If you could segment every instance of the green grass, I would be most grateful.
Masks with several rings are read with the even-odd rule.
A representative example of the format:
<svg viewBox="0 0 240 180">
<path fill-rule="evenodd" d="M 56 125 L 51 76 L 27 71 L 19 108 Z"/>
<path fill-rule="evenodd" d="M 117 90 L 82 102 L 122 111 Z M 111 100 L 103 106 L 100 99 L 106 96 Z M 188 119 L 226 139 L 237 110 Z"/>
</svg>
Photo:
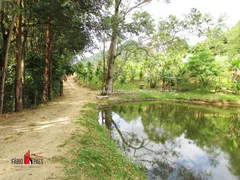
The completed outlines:
<svg viewBox="0 0 240 180">
<path fill-rule="evenodd" d="M 79 84 L 83 86 L 84 87 L 88 88 L 92 90 L 97 90 L 101 89 L 102 85 L 102 81 L 101 83 L 99 80 L 95 78 L 94 77 L 92 81 L 89 81 L 85 79 L 86 80 L 80 79 L 82 78 L 77 78 Z"/>
<path fill-rule="evenodd" d="M 167 99 L 186 100 L 190 102 L 193 101 L 200 101 L 208 103 L 212 103 L 231 104 L 239 104 L 240 106 L 240 96 L 230 94 L 212 93 L 207 93 L 189 92 L 179 92 L 174 93 L 169 93 L 151 94 L 140 94 L 138 95 L 139 99 Z"/>
<path fill-rule="evenodd" d="M 98 124 L 97 120 L 98 118 L 96 105 L 92 104 L 88 104 L 82 111 L 82 115 L 83 114 L 79 120 L 80 125 L 85 129 L 84 133 L 80 133 L 77 137 L 75 133 L 75 137 L 71 139 L 72 148 L 73 147 L 69 154 L 71 155 L 70 160 L 66 160 L 66 167 L 68 167 L 66 173 L 66 179 L 101 179 L 105 180 L 116 179 L 145 179 L 144 171 L 139 169 L 136 164 L 133 163 L 122 154 L 121 153 L 118 148 L 114 141 L 111 140 L 110 133 L 106 128 Z"/>
<path fill-rule="evenodd" d="M 195 90 L 182 92 L 162 92 L 162 90 L 159 86 L 155 89 L 150 89 L 149 84 L 143 81 L 136 81 L 121 85 L 117 81 L 114 85 L 114 89 L 117 90 L 129 91 L 133 90 L 137 90 L 139 92 L 135 94 L 119 94 L 114 96 L 118 96 L 120 100 L 126 100 L 131 101 L 131 100 L 135 101 L 139 101 L 149 99 L 155 100 L 154 99 L 160 100 L 159 99 L 179 100 L 196 101 L 200 101 L 208 103 L 218 103 L 228 105 L 226 104 L 240 105 L 240 95 L 229 94 L 221 93 L 214 93 L 211 91 L 207 89 L 203 90 L 194 88 L 196 89 Z M 97 89 L 100 90 L 100 84 L 94 84 L 94 82 L 92 82 L 87 84 L 86 83 L 86 87 L 97 90 Z M 152 93 L 147 93 L 141 92 L 140 87 L 140 85 L 144 85 L 144 91 L 148 91 Z"/>
<path fill-rule="evenodd" d="M 129 102 L 151 101 L 177 101 L 196 104 L 205 104 L 209 105 L 226 106 L 224 107 L 233 106 L 240 106 L 240 96 L 236 95 L 228 94 L 224 94 L 218 93 L 220 94 L 210 93 L 188 92 L 184 92 L 168 93 L 164 92 L 166 93 L 148 93 L 126 94 L 117 94 L 111 95 L 109 99 L 98 100 L 100 101 L 98 102 L 100 107 L 110 107 L 115 104 Z"/>
</svg>

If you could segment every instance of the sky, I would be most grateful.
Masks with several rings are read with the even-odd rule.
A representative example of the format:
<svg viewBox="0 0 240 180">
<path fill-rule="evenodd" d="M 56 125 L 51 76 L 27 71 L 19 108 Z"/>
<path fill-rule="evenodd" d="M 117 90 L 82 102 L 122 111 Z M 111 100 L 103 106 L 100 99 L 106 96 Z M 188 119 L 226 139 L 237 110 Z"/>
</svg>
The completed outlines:
<svg viewBox="0 0 240 180">
<path fill-rule="evenodd" d="M 171 14 L 180 17 L 184 14 L 190 13 L 190 9 L 194 8 L 198 9 L 202 14 L 206 13 L 210 14 L 213 18 L 217 20 L 220 16 L 225 14 L 227 19 L 226 20 L 226 25 L 230 28 L 237 24 L 238 21 L 240 21 L 240 9 L 239 11 L 240 4 L 240 0 L 171 0 L 171 3 L 164 3 L 163 0 L 153 0 L 151 3 L 142 8 L 144 10 L 150 13 L 153 18 L 154 18 L 156 22 L 161 18 L 165 19 L 166 18 Z M 187 40 L 190 45 L 193 45 L 200 41 L 204 39 L 205 38 L 197 38 L 199 37 L 189 35 L 187 38 L 189 40 Z"/>
<path fill-rule="evenodd" d="M 197 8 L 202 13 L 208 13 L 217 19 L 221 14 L 225 14 L 227 15 L 227 19 L 226 24 L 230 27 L 234 26 L 240 19 L 240 9 L 239 11 L 240 4 L 240 0 L 171 0 L 171 3 L 167 4 L 165 2 L 164 4 L 162 0 L 156 1 L 158 0 L 153 0 L 152 2 L 143 8 L 143 10 L 145 10 L 149 12 L 155 20 L 157 20 L 161 17 L 164 18 L 168 17 L 168 15 L 172 14 L 178 16 L 189 13 L 191 8 Z"/>
</svg>

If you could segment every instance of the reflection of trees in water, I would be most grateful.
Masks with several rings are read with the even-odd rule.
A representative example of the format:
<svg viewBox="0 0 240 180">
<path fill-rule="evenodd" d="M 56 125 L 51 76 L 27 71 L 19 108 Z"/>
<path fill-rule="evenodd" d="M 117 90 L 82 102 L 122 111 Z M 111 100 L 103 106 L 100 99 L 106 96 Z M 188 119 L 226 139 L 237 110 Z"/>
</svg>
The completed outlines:
<svg viewBox="0 0 240 180">
<path fill-rule="evenodd" d="M 134 148 L 136 149 L 134 155 L 138 151 L 149 145 L 150 142 L 162 143 L 163 144 L 172 141 L 184 133 L 185 134 L 185 138 L 193 140 L 195 144 L 203 149 L 209 155 L 208 159 L 212 166 L 216 167 L 218 164 L 218 160 L 219 152 L 215 150 L 219 148 L 223 151 L 229 153 L 229 169 L 235 176 L 240 176 L 240 154 L 239 149 L 233 148 L 233 143 L 232 139 L 236 138 L 237 142 L 240 143 L 240 119 L 239 114 L 232 114 L 226 111 L 212 111 L 211 109 L 197 108 L 190 106 L 188 107 L 175 104 L 162 103 L 160 104 L 138 104 L 136 105 L 126 104 L 114 107 L 113 110 L 125 120 L 129 122 L 136 119 L 141 116 L 142 123 L 144 127 L 144 132 L 148 135 L 148 139 L 139 139 L 136 135 L 126 132 L 122 132 L 121 140 L 123 142 L 118 142 L 126 153 L 132 152 Z M 171 168 L 176 169 L 176 165 L 169 163 L 169 161 L 162 161 L 164 160 L 159 161 L 155 160 L 156 169 L 163 164 L 167 167 L 166 171 L 170 172 Z M 164 154 L 164 146 L 161 153 L 161 150 L 159 154 Z M 168 154 L 172 157 L 171 153 L 168 149 Z M 154 152 L 148 151 L 149 155 Z M 152 172 L 156 171 L 154 168 Z M 114 125 L 111 126 L 114 127 L 117 129 Z M 116 131 L 120 134 L 120 131 Z"/>
<path fill-rule="evenodd" d="M 166 163 L 163 161 L 157 161 L 156 167 L 151 169 L 152 172 L 150 176 L 147 177 L 150 179 L 159 179 L 160 176 L 162 180 L 163 179 L 167 179 L 176 180 L 174 179 L 181 180 L 205 180 L 210 179 L 211 175 L 211 174 L 206 171 L 196 172 L 193 171 L 190 167 L 184 166 L 180 164 L 176 164 L 174 165 Z"/>
<path fill-rule="evenodd" d="M 240 115 L 238 114 L 232 114 L 232 117 L 229 125 L 228 132 L 228 136 L 233 137 L 236 141 L 238 143 L 239 149 L 240 147 Z"/>
<path fill-rule="evenodd" d="M 203 171 L 197 173 L 191 169 L 191 167 L 186 166 L 178 162 L 173 161 L 181 156 L 180 152 L 176 151 L 175 149 L 180 146 L 180 142 L 177 140 L 169 140 L 164 143 L 160 145 L 156 148 L 156 143 L 152 141 L 147 138 L 142 138 L 132 132 L 125 132 L 121 131 L 118 124 L 116 123 L 118 120 L 113 121 L 112 117 L 112 113 L 110 110 L 106 110 L 101 113 L 105 123 L 106 127 L 108 127 L 110 131 L 113 129 L 115 129 L 121 139 L 115 138 L 115 139 L 118 144 L 123 151 L 126 155 L 132 157 L 135 162 L 141 166 L 148 168 L 148 178 L 151 179 L 160 179 L 158 178 L 165 179 L 192 179 L 190 180 L 199 179 L 208 179 L 210 176 L 210 174 Z"/>
<path fill-rule="evenodd" d="M 229 138 L 229 144 L 231 144 L 227 147 L 224 147 L 229 149 L 230 149 L 230 161 L 232 166 L 230 167 L 229 168 L 231 172 L 235 175 L 240 177 L 240 157 L 239 153 L 240 147 L 240 114 L 232 114 L 231 120 L 228 127 L 227 137 Z M 238 149 L 238 151 L 235 150 Z"/>
</svg>

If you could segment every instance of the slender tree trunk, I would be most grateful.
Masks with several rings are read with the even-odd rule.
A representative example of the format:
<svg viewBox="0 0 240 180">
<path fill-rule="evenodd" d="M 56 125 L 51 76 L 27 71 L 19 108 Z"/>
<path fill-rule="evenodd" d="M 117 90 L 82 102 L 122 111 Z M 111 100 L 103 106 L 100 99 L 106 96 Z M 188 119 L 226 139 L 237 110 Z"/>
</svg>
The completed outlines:
<svg viewBox="0 0 240 180">
<path fill-rule="evenodd" d="M 23 34 L 22 47 L 22 75 L 23 91 L 23 106 L 28 103 L 27 100 L 27 95 L 25 89 L 25 85 L 24 85 L 26 80 L 25 77 L 26 77 L 25 74 L 25 66 L 26 56 L 26 52 L 28 52 L 27 46 L 28 40 L 28 31 L 27 27 L 22 27 Z M 22 8 L 25 9 L 25 2 L 26 1 L 22 0 Z M 22 24 L 25 24 L 25 19 L 23 15 L 22 16 Z M 26 11 L 23 13 L 26 14 Z"/>
<path fill-rule="evenodd" d="M 60 84 L 60 96 L 63 96 L 63 79 L 61 77 Z"/>
<path fill-rule="evenodd" d="M 106 59 L 106 52 L 105 54 L 106 50 L 105 40 L 105 36 L 104 34 L 103 41 L 103 67 L 102 82 L 102 94 L 105 95 L 106 94 L 105 90 L 106 91 L 105 87 L 106 85 L 105 86 L 106 80 L 106 61 L 105 63 Z"/>
<path fill-rule="evenodd" d="M 112 117 L 112 112 L 109 108 L 107 111 L 106 109 L 104 115 L 105 113 L 105 126 L 108 127 L 106 128 L 110 130 L 111 133 L 112 120 L 113 122 Z"/>
<path fill-rule="evenodd" d="M 52 62 L 53 64 L 52 59 L 52 51 L 51 46 L 52 48 L 51 44 L 52 42 L 51 41 L 51 37 L 50 39 L 50 44 L 49 59 L 49 91 L 48 98 L 51 102 L 52 100 L 52 84 L 53 86 L 52 82 L 53 84 L 52 79 Z"/>
<path fill-rule="evenodd" d="M 22 50 L 22 16 L 20 11 L 19 14 L 16 18 L 16 75 L 15 79 L 16 83 L 15 96 L 15 111 L 18 112 L 22 111 L 22 106 L 23 108 L 22 101 L 22 96 L 23 78 L 23 67 Z M 20 1 L 19 8 L 21 4 L 21 0 Z"/>
<path fill-rule="evenodd" d="M 111 94 L 113 89 L 113 79 L 114 67 L 114 63 L 116 55 L 117 47 L 117 40 L 118 28 L 119 28 L 117 23 L 113 23 L 112 28 L 112 34 L 110 47 L 108 53 L 108 67 L 106 81 L 106 92 L 107 94 Z M 119 15 L 119 8 L 120 4 L 118 3 L 121 3 L 120 0 L 115 0 L 115 10 L 114 17 L 117 22 Z"/>
<path fill-rule="evenodd" d="M 162 87 L 162 91 L 166 90 L 165 89 L 165 80 L 163 79 Z"/>
<path fill-rule="evenodd" d="M 11 94 L 12 96 L 12 100 L 13 98 L 12 103 L 12 107 L 11 112 L 14 112 L 15 108 L 15 98 L 16 92 L 15 94 L 16 86 L 13 86 Z"/>
<path fill-rule="evenodd" d="M 34 106 L 38 105 L 37 104 L 37 89 L 35 81 L 34 83 Z"/>
<path fill-rule="evenodd" d="M 176 91 L 178 91 L 179 87 L 179 83 L 177 79 L 176 84 Z"/>
<path fill-rule="evenodd" d="M 26 56 L 26 52 L 28 51 L 27 49 L 28 33 L 26 29 L 24 28 L 23 27 L 24 34 L 22 46 L 22 75 L 23 91 L 23 104 L 27 104 L 27 95 L 25 90 L 25 86 L 24 85 L 26 80 L 25 76 L 26 78 L 25 73 L 25 66 Z"/>
<path fill-rule="evenodd" d="M 5 81 L 7 69 L 8 55 L 9 51 L 10 43 L 12 36 L 12 32 L 15 24 L 16 16 L 17 15 L 13 15 L 12 22 L 8 32 L 8 35 L 6 44 L 4 46 L 4 54 L 2 68 L 2 72 L 1 72 L 2 74 L 0 90 L 0 114 L 2 114 L 3 110 L 4 95 Z M 19 3 L 19 0 L 18 1 Z"/>
<path fill-rule="evenodd" d="M 45 58 L 45 63 L 44 80 L 44 84 L 43 99 L 43 103 L 47 103 L 49 99 L 49 70 L 50 48 L 51 50 L 50 43 L 50 30 L 51 26 L 50 22 L 50 18 L 49 17 L 49 22 L 46 28 L 46 41 Z"/>
</svg>

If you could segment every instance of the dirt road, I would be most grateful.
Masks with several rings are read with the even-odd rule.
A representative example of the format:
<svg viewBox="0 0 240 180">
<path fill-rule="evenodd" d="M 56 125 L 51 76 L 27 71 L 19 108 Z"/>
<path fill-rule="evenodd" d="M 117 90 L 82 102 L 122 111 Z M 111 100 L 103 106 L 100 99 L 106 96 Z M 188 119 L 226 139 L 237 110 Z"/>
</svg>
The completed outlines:
<svg viewBox="0 0 240 180">
<path fill-rule="evenodd" d="M 71 136 L 77 126 L 76 121 L 77 117 L 81 115 L 80 112 L 81 107 L 86 103 L 95 101 L 95 92 L 83 88 L 73 81 L 75 80 L 71 76 L 64 84 L 64 97 L 57 99 L 55 102 L 40 106 L 36 109 L 32 110 L 26 110 L 21 113 L 14 113 L 6 115 L 0 118 L 0 180 L 25 180 L 32 179 L 36 180 L 49 179 L 62 179 L 64 173 L 62 164 L 53 161 L 54 157 L 60 156 L 64 156 L 68 149 L 60 146 Z M 23 159 L 24 155 L 30 149 L 31 157 L 33 159 L 43 159 L 43 164 L 38 165 L 34 164 L 30 165 L 15 165 L 11 163 L 12 158 Z"/>
</svg>

